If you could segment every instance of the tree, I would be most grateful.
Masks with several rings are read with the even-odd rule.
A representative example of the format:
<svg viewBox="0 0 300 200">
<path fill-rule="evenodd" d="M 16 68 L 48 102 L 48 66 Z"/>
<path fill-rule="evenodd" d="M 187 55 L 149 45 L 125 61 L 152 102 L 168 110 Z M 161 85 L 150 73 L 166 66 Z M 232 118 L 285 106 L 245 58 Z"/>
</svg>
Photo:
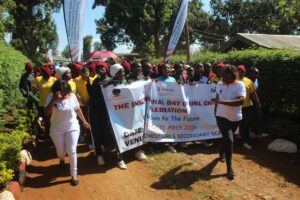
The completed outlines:
<svg viewBox="0 0 300 200">
<path fill-rule="evenodd" d="M 63 49 L 62 54 L 62 56 L 68 59 L 69 58 L 71 58 L 71 55 L 69 45 L 65 45 L 67 46 Z"/>
<path fill-rule="evenodd" d="M 104 17 L 96 21 L 97 27 L 97 32 L 101 34 L 101 39 L 105 47 L 110 50 L 115 48 L 117 44 L 122 44 L 132 42 L 134 45 L 134 51 L 137 51 L 142 54 L 155 54 L 156 57 L 163 55 L 167 45 L 180 4 L 181 0 L 112 0 L 95 0 L 94 6 L 101 5 L 106 7 Z M 189 4 L 188 21 L 189 19 L 190 27 L 196 27 L 201 30 L 206 28 L 210 18 L 209 14 L 202 10 L 203 5 L 200 0 L 192 0 Z M 191 44 L 200 36 L 191 30 L 190 34 Z M 184 48 L 184 39 L 182 36 L 177 49 L 179 50 Z"/>
<path fill-rule="evenodd" d="M 95 51 L 101 51 L 105 49 L 103 45 L 100 41 L 96 41 L 95 43 L 94 41 L 93 47 Z"/>
<path fill-rule="evenodd" d="M 88 56 L 90 55 L 91 51 L 92 42 L 93 38 L 92 35 L 88 35 L 84 37 L 83 40 L 83 60 L 86 61 L 88 60 Z"/>
<path fill-rule="evenodd" d="M 35 59 L 39 57 L 37 50 L 44 53 L 49 47 L 54 46 L 55 48 L 55 43 L 57 43 L 57 36 L 55 24 L 52 18 L 52 12 L 56 12 L 59 11 L 61 4 L 61 0 L 50 0 L 46 1 L 40 0 L 13 0 L 14 4 L 10 5 L 8 8 L 8 13 L 14 20 L 14 25 L 12 28 L 12 45 L 23 52 L 26 55 L 32 59 Z"/>
<path fill-rule="evenodd" d="M 295 8 L 295 0 L 224 0 L 211 0 L 211 8 L 213 21 L 212 22 L 210 29 L 212 32 L 217 33 L 226 37 L 231 37 L 239 32 L 255 33 L 276 34 L 294 34 L 299 28 L 299 18 L 297 21 L 296 18 L 297 12 L 294 10 L 298 10 L 298 14 L 300 8 Z M 290 12 L 284 12 L 284 7 L 286 11 L 292 11 Z"/>
<path fill-rule="evenodd" d="M 101 39 L 105 47 L 109 50 L 115 49 L 116 44 L 123 44 L 131 42 L 135 45 L 134 49 L 142 54 L 152 52 L 154 46 L 156 58 L 161 54 L 161 40 L 168 35 L 169 31 L 170 18 L 174 11 L 178 9 L 180 0 L 112 0 L 108 1 L 104 0 L 96 0 L 93 6 L 102 5 L 106 7 L 104 17 L 96 21 L 97 27 L 97 33 L 101 33 Z"/>
<path fill-rule="evenodd" d="M 0 4 L 0 14 L 1 12 L 0 19 L 0 40 L 4 40 L 4 37 L 5 33 L 10 32 L 11 29 L 14 23 L 14 19 L 8 14 L 9 10 L 10 7 L 14 7 L 15 5 L 15 3 L 11 0 L 7 0 L 5 1 L 1 1 Z"/>
</svg>

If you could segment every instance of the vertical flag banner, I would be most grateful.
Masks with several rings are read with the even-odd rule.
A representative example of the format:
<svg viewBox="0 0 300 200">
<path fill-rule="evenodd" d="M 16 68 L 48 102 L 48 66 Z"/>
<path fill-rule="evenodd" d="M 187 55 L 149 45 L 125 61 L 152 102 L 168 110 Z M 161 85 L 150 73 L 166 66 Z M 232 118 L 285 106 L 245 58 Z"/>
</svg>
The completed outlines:
<svg viewBox="0 0 300 200">
<path fill-rule="evenodd" d="M 63 6 L 64 8 L 64 15 L 67 34 L 68 42 L 70 49 L 72 62 L 77 62 L 80 58 L 80 45 L 82 29 L 83 25 L 84 15 L 86 8 L 87 0 L 64 0 Z"/>
<path fill-rule="evenodd" d="M 53 64 L 53 53 L 52 49 L 48 49 L 48 53 L 47 51 L 48 57 L 49 59 L 52 64 Z"/>
<path fill-rule="evenodd" d="M 168 45 L 166 53 L 164 58 L 164 62 L 168 62 L 173 53 L 175 49 L 182 32 L 184 27 L 187 16 L 188 6 L 188 0 L 182 0 L 180 8 L 175 21 L 170 39 Z"/>
</svg>

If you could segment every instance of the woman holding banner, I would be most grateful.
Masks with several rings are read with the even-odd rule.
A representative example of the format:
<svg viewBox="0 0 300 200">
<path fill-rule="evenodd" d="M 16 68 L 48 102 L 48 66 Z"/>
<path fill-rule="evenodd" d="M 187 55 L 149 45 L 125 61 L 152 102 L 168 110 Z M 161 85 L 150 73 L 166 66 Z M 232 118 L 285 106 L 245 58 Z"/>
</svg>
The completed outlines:
<svg viewBox="0 0 300 200">
<path fill-rule="evenodd" d="M 220 161 L 224 163 L 226 159 L 227 169 L 227 176 L 229 179 L 233 179 L 235 174 L 234 173 L 232 166 L 233 139 L 233 135 L 240 123 L 242 119 L 242 107 L 244 100 L 246 96 L 246 91 L 245 86 L 242 81 L 237 81 L 238 74 L 237 69 L 233 66 L 227 65 L 223 68 L 222 75 L 222 82 L 217 83 L 217 95 L 215 99 L 211 100 L 215 102 L 215 112 L 217 124 L 219 128 L 222 135 L 222 143 L 220 151 Z"/>
</svg>

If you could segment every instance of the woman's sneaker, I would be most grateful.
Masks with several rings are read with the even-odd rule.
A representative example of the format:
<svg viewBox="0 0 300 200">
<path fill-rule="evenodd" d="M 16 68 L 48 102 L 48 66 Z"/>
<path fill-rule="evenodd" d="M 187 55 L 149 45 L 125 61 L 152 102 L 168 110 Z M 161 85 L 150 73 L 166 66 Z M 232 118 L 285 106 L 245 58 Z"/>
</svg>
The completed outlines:
<svg viewBox="0 0 300 200">
<path fill-rule="evenodd" d="M 102 156 L 97 156 L 97 161 L 98 165 L 101 165 L 99 166 L 104 165 L 105 165 L 105 162 Z"/>
<path fill-rule="evenodd" d="M 252 147 L 247 143 L 243 143 L 243 147 L 244 147 L 249 150 L 252 150 Z"/>
<path fill-rule="evenodd" d="M 136 159 L 140 161 L 146 160 L 147 158 L 147 157 L 143 151 L 141 150 L 140 150 L 136 152 L 135 155 Z"/>
<path fill-rule="evenodd" d="M 169 145 L 168 148 L 168 150 L 172 153 L 176 153 L 177 152 L 174 146 L 173 145 Z"/>
<path fill-rule="evenodd" d="M 118 167 L 123 170 L 127 169 L 127 167 L 124 161 L 122 159 L 119 163 L 118 161 Z"/>
</svg>

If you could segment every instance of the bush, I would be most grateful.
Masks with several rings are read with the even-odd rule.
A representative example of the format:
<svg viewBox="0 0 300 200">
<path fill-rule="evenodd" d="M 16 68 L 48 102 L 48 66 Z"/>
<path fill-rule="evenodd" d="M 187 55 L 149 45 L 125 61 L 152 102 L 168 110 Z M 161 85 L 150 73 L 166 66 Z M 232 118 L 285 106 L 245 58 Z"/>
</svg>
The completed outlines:
<svg viewBox="0 0 300 200">
<path fill-rule="evenodd" d="M 6 188 L 7 184 L 13 177 L 14 171 L 10 169 L 7 169 L 5 164 L 6 163 L 1 161 L 0 164 L 0 192 L 4 189 Z"/>
<path fill-rule="evenodd" d="M 273 118 L 271 119 L 269 119 L 267 124 L 266 126 L 266 130 L 272 133 L 272 136 L 276 137 L 290 140 L 298 144 L 299 147 L 300 143 L 300 136 L 299 134 L 300 128 L 299 124 L 293 121 L 287 119 Z"/>
<path fill-rule="evenodd" d="M 14 131 L 10 133 L 0 133 L 0 189 L 4 189 L 2 188 L 5 187 L 7 182 L 12 179 L 13 173 L 13 172 L 17 170 L 20 160 L 20 154 L 19 154 L 22 149 L 22 145 L 24 140 L 30 136 L 25 132 L 23 131 Z"/>
<path fill-rule="evenodd" d="M 13 107 L 21 102 L 22 96 L 20 92 L 18 87 L 19 81 L 21 76 L 24 71 L 24 63 L 28 62 L 29 59 L 13 48 L 6 45 L 0 40 L 0 75 L 1 73 L 0 80 L 0 129 L 2 129 L 5 122 L 3 119 L 3 115 L 7 113 Z"/>
<path fill-rule="evenodd" d="M 299 119 L 300 113 L 300 91 L 298 87 L 300 86 L 300 51 L 283 49 L 285 50 L 253 49 L 246 49 L 248 50 L 235 51 L 231 51 L 227 53 L 200 52 L 191 56 L 191 64 L 193 65 L 200 62 L 203 63 L 209 62 L 215 65 L 220 61 L 237 65 L 244 64 L 248 70 L 250 67 L 255 66 L 260 70 L 260 97 L 270 112 L 279 114 L 280 115 L 289 115 L 295 118 Z M 185 60 L 185 56 L 181 55 L 177 55 L 172 57 L 170 62 Z M 163 59 L 157 59 L 149 58 L 153 63 L 157 63 Z"/>
</svg>

